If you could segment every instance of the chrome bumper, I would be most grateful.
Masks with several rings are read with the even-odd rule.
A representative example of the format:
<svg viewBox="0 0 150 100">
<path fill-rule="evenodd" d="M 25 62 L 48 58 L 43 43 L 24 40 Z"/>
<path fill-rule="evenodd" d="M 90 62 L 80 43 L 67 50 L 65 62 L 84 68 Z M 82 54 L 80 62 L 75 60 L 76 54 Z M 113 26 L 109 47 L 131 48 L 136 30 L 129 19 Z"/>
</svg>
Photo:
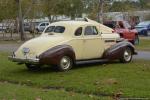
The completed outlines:
<svg viewBox="0 0 150 100">
<path fill-rule="evenodd" d="M 32 59 L 28 58 L 24 59 L 26 58 L 20 58 L 9 56 L 8 59 L 14 62 L 22 63 L 26 63 L 37 64 L 39 63 L 39 59 L 35 58 L 37 59 Z"/>
</svg>

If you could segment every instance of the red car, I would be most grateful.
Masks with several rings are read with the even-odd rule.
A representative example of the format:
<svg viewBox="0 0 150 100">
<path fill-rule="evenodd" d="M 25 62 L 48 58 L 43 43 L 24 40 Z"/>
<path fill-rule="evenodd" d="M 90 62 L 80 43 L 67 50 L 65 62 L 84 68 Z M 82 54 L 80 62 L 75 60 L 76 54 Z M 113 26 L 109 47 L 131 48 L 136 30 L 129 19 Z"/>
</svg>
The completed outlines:
<svg viewBox="0 0 150 100">
<path fill-rule="evenodd" d="M 123 38 L 126 39 L 132 43 L 136 45 L 139 44 L 139 40 L 138 33 L 136 29 L 132 29 L 128 22 L 126 21 L 105 21 L 104 24 L 105 25 L 113 29 L 114 29 L 115 32 L 121 35 L 119 36 Z"/>
</svg>

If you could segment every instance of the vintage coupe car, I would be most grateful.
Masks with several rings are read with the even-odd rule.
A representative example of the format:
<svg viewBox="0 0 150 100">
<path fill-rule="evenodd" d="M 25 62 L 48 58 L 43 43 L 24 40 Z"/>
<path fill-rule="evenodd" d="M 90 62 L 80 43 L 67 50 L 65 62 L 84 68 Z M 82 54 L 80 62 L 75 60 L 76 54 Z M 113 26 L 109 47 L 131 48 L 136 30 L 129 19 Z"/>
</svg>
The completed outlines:
<svg viewBox="0 0 150 100">
<path fill-rule="evenodd" d="M 120 21 L 105 21 L 104 24 L 105 25 L 113 29 L 114 29 L 114 31 L 118 33 L 120 36 L 121 37 L 128 40 L 130 42 L 135 45 L 139 44 L 140 40 L 139 42 L 139 38 L 138 33 L 136 29 L 132 29 L 131 25 L 126 21 L 118 20 Z"/>
<path fill-rule="evenodd" d="M 107 61 L 119 59 L 121 62 L 126 63 L 130 62 L 132 59 L 132 55 L 136 54 L 134 46 L 129 42 L 127 41 L 121 41 L 119 36 L 117 33 L 113 33 L 111 28 L 109 28 L 103 25 L 89 19 L 86 19 L 86 21 L 62 21 L 53 23 L 48 26 L 44 31 L 41 36 L 30 40 L 24 43 L 17 51 L 13 53 L 11 57 L 9 57 L 11 61 L 17 62 L 20 64 L 24 64 L 30 69 L 38 68 L 39 65 L 56 65 L 59 70 L 62 71 L 66 71 L 72 68 L 73 64 L 75 64 L 80 61 L 80 62 L 84 61 L 97 59 L 103 61 Z"/>
</svg>

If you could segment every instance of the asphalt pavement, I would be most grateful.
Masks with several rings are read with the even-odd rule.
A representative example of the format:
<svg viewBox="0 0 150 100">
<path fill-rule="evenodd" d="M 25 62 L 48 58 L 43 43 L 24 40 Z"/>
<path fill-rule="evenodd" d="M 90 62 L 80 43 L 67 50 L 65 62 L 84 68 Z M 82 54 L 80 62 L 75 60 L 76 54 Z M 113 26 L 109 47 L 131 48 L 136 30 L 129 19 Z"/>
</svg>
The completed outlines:
<svg viewBox="0 0 150 100">
<path fill-rule="evenodd" d="M 134 59 L 141 59 L 146 60 L 150 60 L 150 52 L 146 51 L 138 51 L 138 55 L 133 56 Z"/>
</svg>

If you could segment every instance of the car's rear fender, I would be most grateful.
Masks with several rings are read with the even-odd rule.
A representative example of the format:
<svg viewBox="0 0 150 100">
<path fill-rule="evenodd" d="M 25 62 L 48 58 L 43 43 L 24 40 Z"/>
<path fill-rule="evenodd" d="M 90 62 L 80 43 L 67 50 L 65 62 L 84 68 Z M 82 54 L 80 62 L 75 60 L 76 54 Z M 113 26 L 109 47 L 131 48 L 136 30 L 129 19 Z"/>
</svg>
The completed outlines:
<svg viewBox="0 0 150 100">
<path fill-rule="evenodd" d="M 114 45 L 106 50 L 103 56 L 103 58 L 111 60 L 120 59 L 121 58 L 123 54 L 125 49 L 128 47 L 132 50 L 132 54 L 135 55 L 133 54 L 137 54 L 135 50 L 135 48 L 131 43 L 126 41 L 121 41 L 123 42 L 120 42 Z"/>
<path fill-rule="evenodd" d="M 76 58 L 75 59 L 75 54 L 73 48 L 71 46 L 67 45 L 59 45 L 57 46 L 56 46 L 44 52 L 39 56 L 39 60 L 40 64 L 48 64 L 57 65 L 62 57 L 65 56 L 69 56 L 73 61 L 74 62 Z"/>
</svg>

